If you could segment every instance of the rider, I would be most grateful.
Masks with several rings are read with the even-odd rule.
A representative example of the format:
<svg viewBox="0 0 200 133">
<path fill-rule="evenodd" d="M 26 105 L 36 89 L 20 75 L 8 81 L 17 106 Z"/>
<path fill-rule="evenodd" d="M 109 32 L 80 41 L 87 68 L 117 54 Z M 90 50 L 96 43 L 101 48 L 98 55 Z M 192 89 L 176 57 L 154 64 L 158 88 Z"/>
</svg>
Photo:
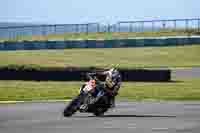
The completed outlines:
<svg viewBox="0 0 200 133">
<path fill-rule="evenodd" d="M 104 87 L 108 95 L 111 105 L 111 107 L 115 107 L 115 96 L 119 95 L 118 94 L 118 92 L 121 86 L 121 76 L 118 70 L 114 68 L 110 69 L 108 71 L 100 72 L 96 72 L 95 75 L 102 75 L 106 76 L 106 78 L 105 82 Z M 96 82 L 99 83 L 100 85 L 100 82 Z"/>
<path fill-rule="evenodd" d="M 95 98 L 94 102 L 98 100 L 98 98 L 99 98 L 103 95 L 103 91 L 101 90 L 104 90 L 104 86 L 96 77 L 92 77 L 95 75 L 93 74 L 89 73 L 88 72 L 87 77 L 89 81 L 85 82 L 84 86 L 83 84 L 82 87 L 80 89 L 81 93 L 82 92 L 90 91 L 88 92 Z M 89 87 L 88 89 L 86 88 Z"/>
<path fill-rule="evenodd" d="M 81 94 L 82 92 L 85 93 L 85 92 L 91 94 L 91 95 L 93 98 L 94 99 L 90 100 L 90 104 L 95 103 L 97 101 L 98 101 L 99 98 L 104 95 L 103 91 L 101 91 L 105 89 L 104 88 L 103 84 L 96 79 L 97 78 L 92 77 L 92 75 L 88 74 L 87 76 L 89 79 L 90 80 L 83 85 L 82 86 L 80 89 Z M 83 104 L 80 108 L 82 110 L 87 110 L 88 105 L 87 104 Z"/>
</svg>

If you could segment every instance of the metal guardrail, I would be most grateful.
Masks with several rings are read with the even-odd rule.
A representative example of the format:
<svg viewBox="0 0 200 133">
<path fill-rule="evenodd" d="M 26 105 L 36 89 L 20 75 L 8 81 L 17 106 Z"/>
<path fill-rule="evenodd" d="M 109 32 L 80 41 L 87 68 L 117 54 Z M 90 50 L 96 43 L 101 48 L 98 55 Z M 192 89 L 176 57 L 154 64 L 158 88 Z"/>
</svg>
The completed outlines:
<svg viewBox="0 0 200 133">
<path fill-rule="evenodd" d="M 119 32 L 122 32 L 121 27 L 126 26 L 127 28 L 128 26 L 127 31 L 132 32 L 137 32 L 135 31 L 142 32 L 148 29 L 145 28 L 147 27 L 149 28 L 148 31 L 166 30 L 175 30 L 173 31 L 179 30 L 183 30 L 187 32 L 187 31 L 191 30 L 195 30 L 199 32 L 200 30 L 200 18 L 195 18 L 191 19 L 175 19 L 161 20 L 157 20 L 139 21 L 124 21 L 118 22 Z M 133 29 L 136 28 L 136 30 Z"/>
<path fill-rule="evenodd" d="M 116 22 L 118 23 L 112 25 L 108 24 L 93 23 L 79 24 L 67 24 L 47 25 L 40 25 L 20 26 L 0 27 L 0 39 L 11 39 L 15 38 L 19 36 L 35 36 L 33 35 L 43 36 L 52 34 L 57 35 L 55 34 L 74 33 L 88 33 L 95 32 L 93 33 L 104 32 L 137 32 L 154 31 L 158 31 L 163 30 L 161 31 L 170 30 L 177 31 L 179 30 L 187 32 L 191 31 L 200 32 L 200 18 L 194 18 L 192 19 L 178 19 L 158 20 L 138 21 L 124 21 Z"/>
<path fill-rule="evenodd" d="M 79 33 L 83 32 L 87 33 L 92 32 L 99 32 L 99 24 L 97 23 L 88 23 L 86 24 L 66 24 L 48 25 L 39 25 L 21 26 L 14 26 L 4 27 L 0 27 L 0 38 L 11 38 L 19 36 L 23 36 L 38 35 L 44 35 L 55 34 L 72 33 Z"/>
</svg>

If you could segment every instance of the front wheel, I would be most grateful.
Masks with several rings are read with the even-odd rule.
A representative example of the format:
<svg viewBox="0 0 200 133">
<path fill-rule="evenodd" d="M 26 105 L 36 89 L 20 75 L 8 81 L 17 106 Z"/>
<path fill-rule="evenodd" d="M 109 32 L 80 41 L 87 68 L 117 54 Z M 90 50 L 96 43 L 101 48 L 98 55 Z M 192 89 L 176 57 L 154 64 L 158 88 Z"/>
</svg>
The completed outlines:
<svg viewBox="0 0 200 133">
<path fill-rule="evenodd" d="M 80 96 L 78 96 L 72 100 L 66 107 L 67 108 L 65 108 L 63 113 L 64 117 L 69 117 L 73 115 L 77 110 L 80 102 Z"/>
<path fill-rule="evenodd" d="M 64 112 L 63 113 L 64 117 L 69 117 L 73 115 L 76 111 L 77 110 L 73 109 L 65 108 Z"/>
</svg>

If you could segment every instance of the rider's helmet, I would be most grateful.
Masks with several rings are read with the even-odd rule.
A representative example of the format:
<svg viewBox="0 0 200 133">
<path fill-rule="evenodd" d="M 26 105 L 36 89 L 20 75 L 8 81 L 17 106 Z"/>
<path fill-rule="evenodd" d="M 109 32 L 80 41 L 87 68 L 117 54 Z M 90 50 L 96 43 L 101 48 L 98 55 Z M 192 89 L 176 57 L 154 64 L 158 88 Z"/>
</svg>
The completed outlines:
<svg viewBox="0 0 200 133">
<path fill-rule="evenodd" d="M 117 80 L 120 76 L 120 74 L 118 70 L 114 68 L 112 68 L 105 72 L 106 74 L 106 76 L 105 85 L 109 87 L 110 88 L 111 88 L 116 84 Z"/>
</svg>

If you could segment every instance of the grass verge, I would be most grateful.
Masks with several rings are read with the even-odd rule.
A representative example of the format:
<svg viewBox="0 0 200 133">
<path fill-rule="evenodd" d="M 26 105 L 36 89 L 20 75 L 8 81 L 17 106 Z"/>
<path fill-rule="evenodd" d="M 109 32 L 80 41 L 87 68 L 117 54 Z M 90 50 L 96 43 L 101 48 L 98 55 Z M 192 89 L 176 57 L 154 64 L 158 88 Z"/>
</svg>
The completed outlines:
<svg viewBox="0 0 200 133">
<path fill-rule="evenodd" d="M 155 83 L 149 82 L 146 83 L 142 82 L 124 82 L 120 91 L 118 98 L 124 98 L 134 100 L 144 100 L 148 99 L 163 100 L 200 100 L 200 79 L 185 79 L 185 80 L 174 82 L 159 83 L 159 82 Z M 78 94 L 79 88 L 82 83 L 80 82 L 50 82 L 22 81 L 0 81 L 0 101 L 4 101 L 9 100 L 9 101 L 18 100 L 23 100 L 27 101 L 36 100 L 40 100 L 61 99 L 69 99 L 73 97 Z"/>
<path fill-rule="evenodd" d="M 15 66 L 24 66 L 25 68 L 29 68 L 34 67 L 32 68 L 49 67 L 64 67 L 68 66 L 87 67 L 93 66 L 94 67 L 101 67 L 103 68 L 118 64 L 120 68 L 131 68 L 158 67 L 156 68 L 163 67 L 191 67 L 200 66 L 200 45 L 193 45 L 189 46 L 165 47 L 160 47 L 154 48 L 156 47 L 138 48 L 121 48 L 99 49 L 76 49 L 54 50 L 45 50 L 23 51 L 25 50 L 19 51 L 0 51 L 0 67 L 10 66 L 14 65 Z"/>
<path fill-rule="evenodd" d="M 36 41 L 55 40 L 61 40 L 80 39 L 107 39 L 124 38 L 143 37 L 151 37 L 170 36 L 182 36 L 195 35 L 199 35 L 199 34 L 198 30 L 193 29 L 183 30 L 182 29 L 176 30 L 170 29 L 166 29 L 164 30 L 154 31 L 136 32 L 103 32 L 91 33 L 93 32 L 85 33 L 66 33 L 58 34 L 40 35 L 27 36 L 25 35 L 19 35 L 15 37 L 11 38 L 0 38 L 0 42 L 7 41 L 14 41 L 12 42 L 21 41 Z"/>
</svg>

